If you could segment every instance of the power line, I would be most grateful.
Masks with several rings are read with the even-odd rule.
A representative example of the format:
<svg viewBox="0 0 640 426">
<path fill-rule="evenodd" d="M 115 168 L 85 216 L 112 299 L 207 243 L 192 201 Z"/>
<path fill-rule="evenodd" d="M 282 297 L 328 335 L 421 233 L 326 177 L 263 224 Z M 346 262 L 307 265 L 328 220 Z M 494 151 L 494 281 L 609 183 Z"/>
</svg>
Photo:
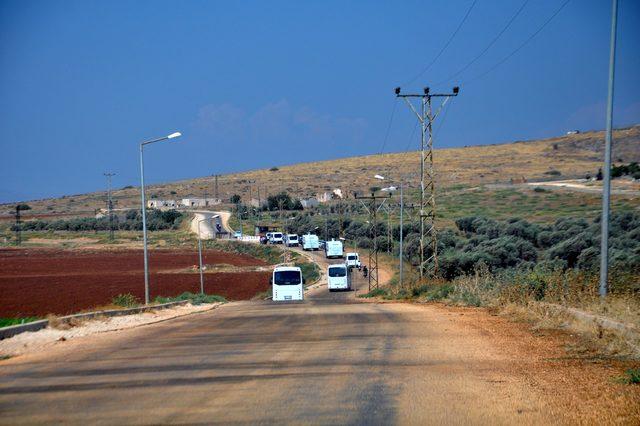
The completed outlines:
<svg viewBox="0 0 640 426">
<path fill-rule="evenodd" d="M 533 33 L 520 45 L 500 61 L 483 73 L 468 81 L 472 82 L 482 78 L 494 70 L 507 61 L 518 52 L 534 38 L 558 15 L 571 0 L 567 0 L 562 3 L 558 9 L 556 9 L 552 15 Z"/>
<path fill-rule="evenodd" d="M 412 83 L 420 77 L 430 69 L 435 63 L 447 48 L 455 37 L 464 24 L 478 0 L 474 0 L 468 9 L 466 13 L 456 29 L 452 34 L 436 56 L 434 58 L 424 69 L 404 85 L 408 85 Z"/>
<path fill-rule="evenodd" d="M 413 141 L 416 131 L 417 130 L 419 121 L 416 121 L 412 132 L 406 147 L 405 146 L 404 152 L 406 152 L 410 149 L 409 148 Z"/>
<path fill-rule="evenodd" d="M 397 106 L 397 97 L 394 101 L 394 105 L 392 110 L 388 124 L 382 146 L 380 150 L 380 154 L 382 154 L 386 146 L 388 139 L 388 138 L 392 124 Z"/>
<path fill-rule="evenodd" d="M 467 69 L 487 52 L 507 30 L 529 2 L 529 0 L 525 0 L 520 7 L 510 19 L 507 23 L 502 29 L 482 51 L 474 58 L 455 73 L 446 79 L 435 84 L 437 85 L 442 84 L 447 82 L 451 80 L 456 77 Z"/>
</svg>

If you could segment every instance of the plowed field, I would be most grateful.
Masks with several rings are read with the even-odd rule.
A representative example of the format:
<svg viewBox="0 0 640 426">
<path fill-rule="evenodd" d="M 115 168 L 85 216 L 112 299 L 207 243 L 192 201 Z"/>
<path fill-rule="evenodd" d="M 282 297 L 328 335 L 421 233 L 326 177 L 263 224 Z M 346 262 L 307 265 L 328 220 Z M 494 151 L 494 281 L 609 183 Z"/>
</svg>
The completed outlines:
<svg viewBox="0 0 640 426">
<path fill-rule="evenodd" d="M 144 301 L 143 255 L 141 250 L 91 251 L 49 249 L 0 249 L 0 317 L 42 316 L 48 314 L 69 314 L 110 303 L 113 297 L 119 294 L 130 293 Z M 174 296 L 186 291 L 198 292 L 200 287 L 197 269 L 188 270 L 198 263 L 197 251 L 171 250 L 154 250 L 149 252 L 150 284 L 151 299 L 157 296 Z M 205 273 L 205 293 L 218 294 L 232 300 L 249 299 L 259 292 L 267 290 L 269 286 L 269 271 Z M 210 250 L 203 252 L 203 263 L 208 264 L 226 264 L 241 267 L 266 265 L 263 261 L 247 256 Z"/>
</svg>

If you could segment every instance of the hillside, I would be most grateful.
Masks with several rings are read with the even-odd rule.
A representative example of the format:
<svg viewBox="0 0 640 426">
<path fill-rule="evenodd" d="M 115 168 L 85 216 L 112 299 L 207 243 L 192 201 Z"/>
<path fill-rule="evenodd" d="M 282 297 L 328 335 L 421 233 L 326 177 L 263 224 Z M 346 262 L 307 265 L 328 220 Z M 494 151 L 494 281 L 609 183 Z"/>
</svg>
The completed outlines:
<svg viewBox="0 0 640 426">
<path fill-rule="evenodd" d="M 482 187 L 516 182 L 544 180 L 583 177 L 587 174 L 594 175 L 602 164 L 604 132 L 586 132 L 579 134 L 534 141 L 521 141 L 512 143 L 436 150 L 434 155 L 438 187 L 443 195 L 462 188 Z M 409 152 L 366 156 L 282 166 L 275 170 L 264 169 L 219 176 L 219 195 L 226 201 L 233 194 L 240 194 L 245 202 L 259 193 L 261 198 L 280 191 L 287 191 L 299 197 L 309 196 L 339 188 L 347 194 L 381 184 L 372 177 L 378 173 L 396 179 L 404 176 L 409 188 L 419 188 L 420 152 Z M 33 209 L 29 214 L 56 217 L 93 214 L 95 209 L 104 207 L 105 192 L 98 192 L 45 200 L 27 201 Z M 214 177 L 203 177 L 148 187 L 148 198 L 177 199 L 214 193 Z M 614 131 L 614 162 L 640 161 L 640 126 Z M 113 194 L 118 208 L 139 207 L 139 190 L 136 186 L 117 190 Z M 5 205 L 1 213 L 6 217 L 9 211 L 9 205 Z"/>
</svg>

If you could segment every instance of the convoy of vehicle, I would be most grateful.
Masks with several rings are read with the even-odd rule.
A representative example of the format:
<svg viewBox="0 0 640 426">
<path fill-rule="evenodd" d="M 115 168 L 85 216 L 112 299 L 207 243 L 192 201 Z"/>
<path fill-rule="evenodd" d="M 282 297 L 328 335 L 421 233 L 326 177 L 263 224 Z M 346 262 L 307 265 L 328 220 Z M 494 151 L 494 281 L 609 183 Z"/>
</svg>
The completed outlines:
<svg viewBox="0 0 640 426">
<path fill-rule="evenodd" d="M 268 232 L 260 237 L 260 243 L 265 244 L 282 244 L 288 247 L 294 247 L 301 246 L 304 251 L 324 249 L 326 258 L 345 258 L 344 262 L 330 265 L 327 269 L 327 286 L 329 291 L 352 290 L 352 268 L 361 269 L 359 254 L 355 252 L 344 253 L 344 246 L 342 241 L 334 239 L 328 241 L 320 240 L 317 235 L 309 233 L 301 236 L 274 231 Z M 280 265 L 274 269 L 270 280 L 272 287 L 272 301 L 299 301 L 304 300 L 304 279 L 301 268 L 289 265 Z"/>
<path fill-rule="evenodd" d="M 326 241 L 324 249 L 325 249 L 325 258 L 343 258 L 344 254 L 343 249 L 343 245 L 342 241 L 333 239 L 330 241 Z"/>
<path fill-rule="evenodd" d="M 271 279 L 272 289 L 272 301 L 285 301 L 304 300 L 304 278 L 302 274 L 301 268 L 290 266 L 279 266 L 274 269 Z"/>
<path fill-rule="evenodd" d="M 327 286 L 330 292 L 337 290 L 351 290 L 351 273 L 349 269 L 346 264 L 342 263 L 343 264 L 337 264 L 329 265 L 327 271 Z"/>
</svg>

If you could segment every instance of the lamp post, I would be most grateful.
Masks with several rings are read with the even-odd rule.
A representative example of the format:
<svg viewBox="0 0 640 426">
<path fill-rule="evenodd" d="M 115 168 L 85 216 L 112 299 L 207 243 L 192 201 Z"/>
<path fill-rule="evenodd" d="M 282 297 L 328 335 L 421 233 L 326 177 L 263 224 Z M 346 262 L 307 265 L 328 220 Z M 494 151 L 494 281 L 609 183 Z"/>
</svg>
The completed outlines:
<svg viewBox="0 0 640 426">
<path fill-rule="evenodd" d="M 145 304 L 149 304 L 149 282 L 148 259 L 147 239 L 146 216 L 146 202 L 145 197 L 144 174 L 144 146 L 154 143 L 175 138 L 181 136 L 181 132 L 175 132 L 170 135 L 140 143 L 140 163 L 141 185 L 141 196 L 143 229 L 144 253 L 144 269 L 145 291 Z"/>
<path fill-rule="evenodd" d="M 204 295 L 204 279 L 203 272 L 202 249 L 202 242 L 200 224 L 203 222 L 209 220 L 205 218 L 198 221 L 198 227 L 197 225 L 198 235 L 198 241 L 199 261 L 200 283 L 200 293 Z"/>
<path fill-rule="evenodd" d="M 400 213 L 399 248 L 399 285 L 402 289 L 403 285 L 403 213 L 404 209 L 403 194 L 403 183 L 404 182 L 400 181 Z M 397 190 L 396 187 L 391 186 L 382 190 L 393 191 Z M 373 177 L 380 180 L 385 180 L 385 177 L 377 174 Z"/>
</svg>

